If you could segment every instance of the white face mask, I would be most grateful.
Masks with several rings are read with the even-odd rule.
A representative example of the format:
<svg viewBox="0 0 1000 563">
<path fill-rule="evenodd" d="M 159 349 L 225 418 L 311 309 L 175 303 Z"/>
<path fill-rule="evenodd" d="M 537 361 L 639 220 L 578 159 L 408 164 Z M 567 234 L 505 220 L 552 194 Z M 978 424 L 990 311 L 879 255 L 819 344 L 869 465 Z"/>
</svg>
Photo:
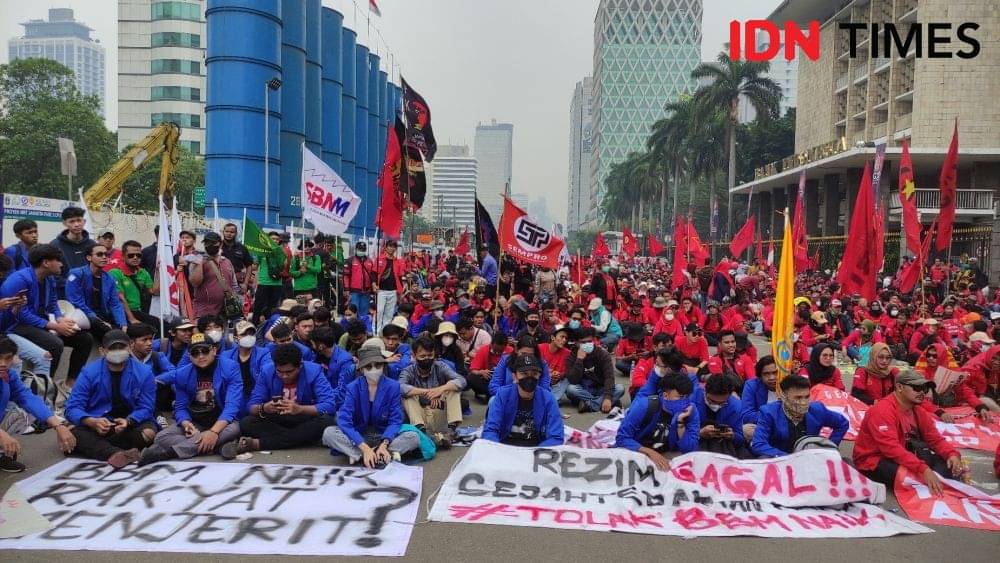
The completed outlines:
<svg viewBox="0 0 1000 563">
<path fill-rule="evenodd" d="M 580 348 L 585 354 L 589 354 L 593 352 L 594 350 L 594 343 L 592 342 L 588 342 L 586 343 L 582 343 L 580 344 Z"/>
<path fill-rule="evenodd" d="M 438 318 L 439 319 L 443 319 L 444 315 L 444 311 L 442 310 L 436 310 L 438 311 L 434 311 L 434 316 Z"/>
<path fill-rule="evenodd" d="M 254 347 L 256 343 L 256 337 L 253 335 L 247 335 L 239 338 L 238 343 L 241 348 L 246 348 L 248 349 Z"/>
<path fill-rule="evenodd" d="M 710 403 L 706 400 L 705 404 L 710 411 L 714 412 L 718 412 L 721 408 L 722 405 L 718 405 L 716 404 Z"/>
<path fill-rule="evenodd" d="M 654 372 L 660 377 L 664 377 L 667 373 L 667 367 L 655 366 L 654 368 Z"/>
<path fill-rule="evenodd" d="M 110 350 L 106 352 L 105 357 L 108 363 L 115 364 L 122 364 L 126 362 L 130 354 L 130 352 L 126 349 L 122 349 L 120 350 Z"/>
<path fill-rule="evenodd" d="M 375 382 L 382 376 L 383 372 L 383 367 L 370 366 L 363 369 L 362 372 L 366 378 L 370 382 Z"/>
<path fill-rule="evenodd" d="M 223 332 L 219 330 L 211 330 L 206 332 L 206 336 L 211 339 L 213 343 L 218 343 L 222 341 L 223 336 Z"/>
<path fill-rule="evenodd" d="M 455 340 L 453 336 L 447 335 L 449 336 L 443 336 L 442 339 L 442 344 L 447 347 L 453 344 Z"/>
<path fill-rule="evenodd" d="M 674 314 L 672 313 L 667 313 L 664 317 L 668 320 L 673 320 L 674 318 Z"/>
</svg>

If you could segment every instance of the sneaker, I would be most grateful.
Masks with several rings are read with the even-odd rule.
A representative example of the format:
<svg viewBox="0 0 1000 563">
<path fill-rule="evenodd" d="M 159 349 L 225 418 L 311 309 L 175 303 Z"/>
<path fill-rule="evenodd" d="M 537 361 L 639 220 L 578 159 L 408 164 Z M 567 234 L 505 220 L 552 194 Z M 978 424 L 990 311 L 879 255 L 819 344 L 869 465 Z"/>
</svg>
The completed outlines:
<svg viewBox="0 0 1000 563">
<path fill-rule="evenodd" d="M 578 413 L 582 413 L 581 414 L 585 413 L 590 412 L 589 404 L 585 401 L 580 401 L 578 404 Z"/>
<path fill-rule="evenodd" d="M 440 450 L 445 450 L 450 449 L 452 444 L 452 440 L 444 434 L 439 432 L 432 435 L 431 437 L 434 442 L 437 449 Z"/>
<path fill-rule="evenodd" d="M 391 452 L 391 457 L 393 462 L 398 462 L 398 463 L 402 461 L 401 454 L 398 452 L 393 451 L 395 452 Z"/>
<path fill-rule="evenodd" d="M 17 461 L 15 457 L 4 455 L 0 455 L 0 471 L 8 473 L 19 473 L 26 470 L 26 466 L 22 463 Z"/>
<path fill-rule="evenodd" d="M 160 415 L 156 417 L 156 421 L 157 425 L 161 428 L 165 428 L 169 426 L 168 420 L 167 420 L 165 416 L 161 415 Z"/>
<path fill-rule="evenodd" d="M 137 465 L 141 467 L 149 464 L 176 459 L 178 456 L 173 448 L 163 448 L 159 446 L 154 446 L 144 449 L 141 453 Z"/>
<path fill-rule="evenodd" d="M 607 416 L 608 419 L 612 419 L 618 416 L 622 413 L 622 411 L 621 407 L 617 406 L 616 406 L 611 409 Z"/>
<path fill-rule="evenodd" d="M 116 471 L 128 465 L 138 462 L 140 455 L 139 449 L 133 448 L 126 450 L 120 450 L 111 455 L 107 461 Z"/>
<path fill-rule="evenodd" d="M 251 438 L 246 437 L 242 437 L 237 440 L 231 441 L 222 446 L 219 452 L 222 457 L 227 460 L 233 460 L 240 454 L 252 451 L 253 442 Z"/>
</svg>

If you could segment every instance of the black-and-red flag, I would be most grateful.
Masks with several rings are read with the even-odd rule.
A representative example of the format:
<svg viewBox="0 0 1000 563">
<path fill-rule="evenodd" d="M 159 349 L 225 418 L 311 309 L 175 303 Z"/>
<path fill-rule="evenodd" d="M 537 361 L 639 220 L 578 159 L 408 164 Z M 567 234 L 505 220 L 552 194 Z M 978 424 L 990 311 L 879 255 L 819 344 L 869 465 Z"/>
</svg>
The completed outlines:
<svg viewBox="0 0 1000 563">
<path fill-rule="evenodd" d="M 409 86 L 405 79 L 401 77 L 403 108 L 407 126 L 406 137 L 406 147 L 420 152 L 426 162 L 432 162 L 435 155 L 437 147 L 431 123 L 431 110 L 423 97 Z"/>
</svg>

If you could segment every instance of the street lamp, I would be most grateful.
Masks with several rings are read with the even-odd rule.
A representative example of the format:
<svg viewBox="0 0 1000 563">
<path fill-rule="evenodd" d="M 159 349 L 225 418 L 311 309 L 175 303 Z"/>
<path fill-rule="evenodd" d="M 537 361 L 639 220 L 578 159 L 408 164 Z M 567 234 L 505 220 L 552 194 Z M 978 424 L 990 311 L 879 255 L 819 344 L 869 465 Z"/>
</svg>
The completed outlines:
<svg viewBox="0 0 1000 563">
<path fill-rule="evenodd" d="M 264 131 L 264 211 L 263 215 L 265 224 L 267 222 L 269 210 L 269 95 L 270 91 L 277 91 L 280 87 L 282 83 L 281 79 L 275 77 L 265 82 L 264 95 L 265 108 Z"/>
</svg>

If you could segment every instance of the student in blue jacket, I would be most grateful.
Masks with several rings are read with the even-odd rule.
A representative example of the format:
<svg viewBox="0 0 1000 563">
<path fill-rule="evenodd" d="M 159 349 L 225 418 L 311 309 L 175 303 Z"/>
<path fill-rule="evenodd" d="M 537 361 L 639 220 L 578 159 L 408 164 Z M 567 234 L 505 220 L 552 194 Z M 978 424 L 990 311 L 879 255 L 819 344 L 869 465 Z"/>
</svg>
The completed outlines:
<svg viewBox="0 0 1000 563">
<path fill-rule="evenodd" d="M 401 432 L 400 427 L 403 421 L 400 383 L 385 376 L 386 359 L 380 348 L 373 346 L 364 346 L 359 350 L 358 368 L 363 375 L 346 386 L 343 403 L 338 411 L 336 426 L 330 426 L 323 432 L 323 444 L 331 448 L 331 453 L 338 452 L 347 455 L 350 465 L 361 461 L 367 468 L 380 468 L 392 461 L 400 461 L 403 455 L 420 447 L 419 435 L 412 431 Z"/>
<path fill-rule="evenodd" d="M 3 253 L 11 258 L 13 264 L 12 270 L 32 269 L 28 257 L 29 250 L 38 243 L 38 227 L 36 221 L 29 219 L 20 219 L 13 224 L 13 231 L 19 242 L 6 248 Z"/>
<path fill-rule="evenodd" d="M 157 434 L 153 444 L 142 452 L 139 462 L 139 466 L 171 459 L 184 459 L 213 453 L 240 436 L 239 418 L 246 414 L 243 384 L 238 365 L 233 361 L 220 357 L 218 351 L 219 345 L 206 335 L 200 333 L 193 336 L 189 350 L 191 363 L 177 370 L 174 385 L 176 396 L 174 411 L 175 425 L 165 428 Z"/>
<path fill-rule="evenodd" d="M 409 366 L 413 364 L 411 345 L 401 341 L 406 334 L 406 329 L 394 323 L 390 323 L 382 327 L 381 336 L 385 351 L 390 354 L 387 359 L 386 372 L 386 376 L 390 378 L 398 381 L 401 371 Z"/>
<path fill-rule="evenodd" d="M 331 327 L 317 327 L 311 332 L 310 336 L 316 356 L 316 361 L 323 369 L 325 374 L 333 389 L 337 389 L 339 385 L 339 379 L 341 371 L 345 366 L 354 366 L 354 359 L 352 355 L 338 346 L 336 337 Z"/>
<path fill-rule="evenodd" d="M 742 432 L 740 415 L 741 411 L 740 400 L 733 395 L 734 389 L 733 382 L 721 374 L 710 375 L 706 382 L 701 399 L 692 402 L 698 413 L 701 426 L 699 432 L 699 450 L 725 454 L 743 459 L 751 457 Z"/>
<path fill-rule="evenodd" d="M 284 323 L 280 323 L 271 330 L 272 341 L 265 346 L 266 353 L 272 354 L 275 348 L 280 345 L 290 344 L 298 348 L 304 361 L 315 362 L 315 352 L 305 345 L 299 342 L 294 341 L 291 327 Z"/>
<path fill-rule="evenodd" d="M 181 367 L 191 361 L 188 352 L 188 347 L 196 326 L 185 318 L 167 323 L 166 328 L 168 338 L 155 339 L 152 343 L 152 350 L 163 354 L 174 367 Z"/>
<path fill-rule="evenodd" d="M 263 347 L 257 345 L 256 327 L 250 321 L 242 320 L 235 325 L 234 333 L 237 345 L 230 349 L 219 352 L 220 357 L 231 361 L 237 365 L 242 383 L 243 389 L 244 404 L 248 401 L 253 390 L 257 375 L 263 373 L 266 365 L 270 363 L 270 357 Z M 241 417 L 248 413 L 242 412 Z"/>
<path fill-rule="evenodd" d="M 76 308 L 82 311 L 90 321 L 90 330 L 96 339 L 101 339 L 107 331 L 117 328 L 124 329 L 129 325 L 119 296 L 116 282 L 112 276 L 103 269 L 108 261 L 109 250 L 99 243 L 86 249 L 86 265 L 69 271 L 65 284 L 66 299 Z"/>
<path fill-rule="evenodd" d="M 745 381 L 741 401 L 741 419 L 742 429 L 747 445 L 751 442 L 757 423 L 760 410 L 764 405 L 778 400 L 776 389 L 778 370 L 774 357 L 770 355 L 765 355 L 758 360 L 755 367 L 756 378 Z"/>
<path fill-rule="evenodd" d="M 253 451 L 286 449 L 314 444 L 319 441 L 325 428 L 335 423 L 334 392 L 319 366 L 311 362 L 304 362 L 301 351 L 293 344 L 283 344 L 275 347 L 271 355 L 272 361 L 257 378 L 248 403 L 249 414 L 239 421 L 243 437 L 222 447 L 220 454 L 227 459 L 233 459 L 239 454 Z"/>
<path fill-rule="evenodd" d="M 820 402 L 810 402 L 810 387 L 809 380 L 802 376 L 790 375 L 781 380 L 780 386 L 783 396 L 780 400 L 764 405 L 761 409 L 751 446 L 752 453 L 761 457 L 780 457 L 796 451 L 796 443 L 802 438 L 819 436 L 822 427 L 829 427 L 834 431 L 828 439 L 838 446 L 849 428 L 849 422 L 843 415 L 829 410 Z"/>
<path fill-rule="evenodd" d="M 175 395 L 172 384 L 175 368 L 165 355 L 152 349 L 156 330 L 151 326 L 142 322 L 128 325 L 126 333 L 129 338 L 132 357 L 142 364 L 150 368 L 156 382 L 156 408 L 158 412 L 172 411 Z"/>
<path fill-rule="evenodd" d="M 76 439 L 60 417 L 56 417 L 40 398 L 33 394 L 22 382 L 19 373 L 12 365 L 17 354 L 17 345 L 9 339 L 0 335 L 0 413 L 5 413 L 9 402 L 13 402 L 36 418 L 39 423 L 45 423 L 54 428 L 59 447 L 65 453 L 70 453 L 76 445 Z M 25 471 L 25 465 L 17 460 L 21 447 L 19 441 L 0 428 L 0 471 L 13 473 Z"/>
<path fill-rule="evenodd" d="M 564 445 L 564 426 L 560 411 L 556 400 L 548 388 L 541 386 L 540 379 L 543 367 L 542 361 L 532 354 L 519 354 L 512 363 L 514 383 L 500 388 L 490 405 L 482 433 L 482 439 L 509 445 L 529 447 L 547 447 Z"/>
<path fill-rule="evenodd" d="M 151 369 L 130 356 L 128 335 L 117 328 L 104 335 L 101 348 L 104 357 L 88 364 L 81 372 L 65 404 L 65 416 L 74 426 L 72 432 L 77 440 L 76 454 L 92 459 L 105 460 L 116 470 L 139 460 L 141 449 L 151 445 L 157 430 L 154 420 L 155 384 Z"/>
<path fill-rule="evenodd" d="M 533 336 L 524 336 L 517 341 L 514 351 L 502 357 L 494 368 L 489 384 L 489 390 L 490 396 L 495 396 L 500 388 L 514 383 L 512 364 L 519 355 L 528 354 L 535 356 L 541 366 L 541 373 L 538 386 L 551 390 L 551 377 L 548 365 L 541 357 L 538 341 Z"/>
<path fill-rule="evenodd" d="M 698 448 L 700 421 L 697 410 L 691 402 L 694 385 L 688 375 L 671 371 L 659 379 L 658 393 L 647 395 L 644 401 L 633 402 L 621 423 L 616 438 L 615 446 L 624 448 L 646 455 L 660 470 L 669 471 L 670 464 L 663 454 L 669 452 L 690 453 Z"/>
</svg>

